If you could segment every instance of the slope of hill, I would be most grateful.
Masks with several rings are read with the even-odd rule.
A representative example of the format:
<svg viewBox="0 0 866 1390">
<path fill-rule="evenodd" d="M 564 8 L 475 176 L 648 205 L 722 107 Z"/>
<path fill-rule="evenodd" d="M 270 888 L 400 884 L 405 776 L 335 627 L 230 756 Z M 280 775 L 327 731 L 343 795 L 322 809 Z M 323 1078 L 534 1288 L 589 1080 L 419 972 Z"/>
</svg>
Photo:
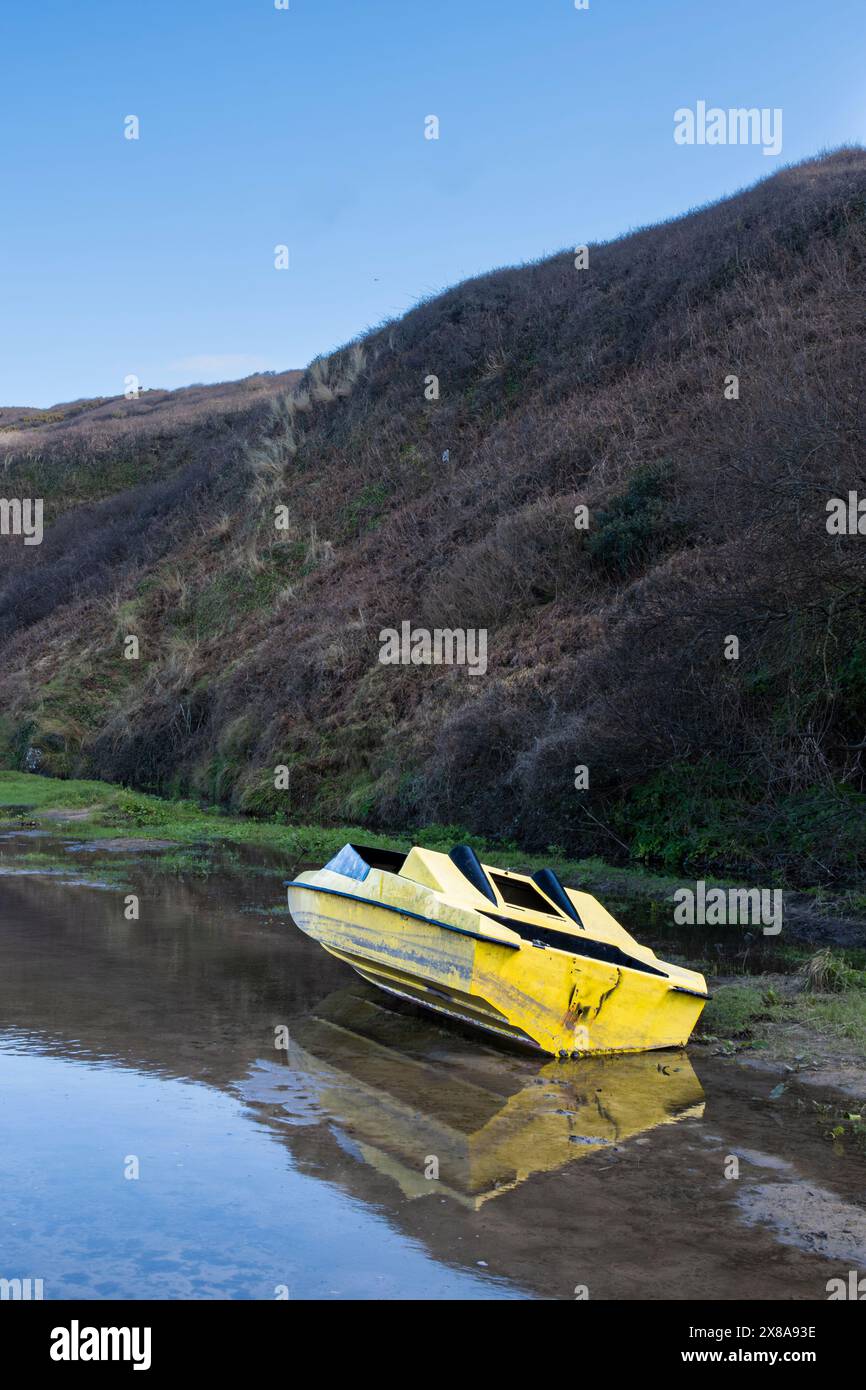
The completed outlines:
<svg viewBox="0 0 866 1390">
<path fill-rule="evenodd" d="M 570 253 L 466 282 L 325 359 L 273 395 L 276 378 L 239 409 L 213 400 L 190 418 L 175 411 L 176 392 L 150 417 L 108 421 L 95 439 L 84 412 L 29 426 L 18 411 L 0 437 L 4 497 L 44 496 L 49 525 L 41 547 L 0 540 L 0 734 L 7 764 L 121 781 L 148 790 L 196 795 L 260 815 L 389 824 L 453 823 L 532 848 L 625 855 L 699 872 L 731 870 L 807 884 L 856 880 L 865 867 L 866 656 L 863 536 L 827 531 L 827 499 L 866 493 L 862 338 L 866 258 L 866 151 L 852 148 L 781 172 L 750 190 L 674 221 L 592 249 L 583 271 Z M 380 663 L 380 630 L 412 628 L 487 629 L 488 669 Z M 139 638 L 139 660 L 123 658 L 127 636 Z M 287 787 L 273 785 L 276 765 L 288 768 Z"/>
<path fill-rule="evenodd" d="M 10 438 L 10 434 L 25 429 L 33 431 L 28 437 L 29 448 L 49 448 L 52 440 L 61 434 L 67 442 L 89 436 L 90 440 L 104 443 L 127 433 L 163 433 L 219 412 L 229 415 L 245 410 L 258 401 L 270 399 L 276 392 L 293 388 L 302 375 L 298 370 L 279 373 L 258 373 L 240 380 L 209 385 L 200 384 L 173 390 L 148 388 L 133 397 L 97 397 L 46 407 L 0 407 L 0 448 L 19 446 L 21 441 Z"/>
</svg>

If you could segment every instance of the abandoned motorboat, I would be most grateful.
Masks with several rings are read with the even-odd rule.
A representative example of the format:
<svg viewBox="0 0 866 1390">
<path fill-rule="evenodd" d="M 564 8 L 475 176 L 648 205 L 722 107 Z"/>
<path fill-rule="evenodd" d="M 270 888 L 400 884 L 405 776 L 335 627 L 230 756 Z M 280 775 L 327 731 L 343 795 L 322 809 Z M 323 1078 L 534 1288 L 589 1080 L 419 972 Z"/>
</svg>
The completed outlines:
<svg viewBox="0 0 866 1390">
<path fill-rule="evenodd" d="M 483 865 L 469 846 L 457 846 L 448 854 L 415 846 L 408 854 L 348 844 L 320 870 L 306 872 L 287 884 L 289 910 L 298 927 L 369 981 L 395 995 L 557 1056 L 633 1052 L 685 1045 L 708 998 L 705 980 L 700 973 L 659 960 L 651 949 L 638 943 L 591 894 L 564 887 L 551 868 L 528 876 Z"/>
</svg>

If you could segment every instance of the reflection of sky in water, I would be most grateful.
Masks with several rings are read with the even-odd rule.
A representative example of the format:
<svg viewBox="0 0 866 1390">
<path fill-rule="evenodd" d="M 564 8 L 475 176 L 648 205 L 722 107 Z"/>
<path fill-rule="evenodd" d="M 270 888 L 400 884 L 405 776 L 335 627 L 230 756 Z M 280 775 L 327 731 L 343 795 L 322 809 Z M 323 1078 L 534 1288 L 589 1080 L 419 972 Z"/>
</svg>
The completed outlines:
<svg viewBox="0 0 866 1390">
<path fill-rule="evenodd" d="M 3 1049 L 0 1037 L 0 1166 L 4 1193 L 0 1210 L 0 1277 L 43 1278 L 46 1298 L 274 1298 L 275 1285 L 286 1284 L 293 1298 L 472 1298 L 520 1296 L 490 1278 L 445 1268 L 427 1256 L 416 1243 L 396 1233 L 382 1217 L 327 1183 L 295 1171 L 288 1152 L 233 1098 L 208 1086 Z M 141 1178 L 123 1179 L 125 1156 L 139 1157 Z"/>
</svg>

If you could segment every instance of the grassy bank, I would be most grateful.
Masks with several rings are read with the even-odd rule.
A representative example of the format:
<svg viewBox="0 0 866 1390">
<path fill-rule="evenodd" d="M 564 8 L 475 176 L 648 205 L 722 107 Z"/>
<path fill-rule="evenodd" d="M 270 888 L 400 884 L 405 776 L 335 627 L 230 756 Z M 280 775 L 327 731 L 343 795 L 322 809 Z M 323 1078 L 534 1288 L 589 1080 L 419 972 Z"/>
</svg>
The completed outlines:
<svg viewBox="0 0 866 1390">
<path fill-rule="evenodd" d="M 850 967 L 843 954 L 824 950 L 805 962 L 802 969 L 789 976 L 772 975 L 715 983 L 713 996 L 701 1019 L 701 1036 L 710 1041 L 720 1041 L 728 1050 L 741 1049 L 761 1051 L 772 1057 L 790 1057 L 804 1041 L 805 1031 L 835 1042 L 866 1059 L 866 972 Z"/>
<path fill-rule="evenodd" d="M 599 859 L 569 859 L 527 855 L 512 845 L 493 846 L 459 826 L 430 825 L 411 837 L 398 834 L 378 834 L 357 826 L 324 826 L 278 823 L 227 814 L 219 808 L 204 808 L 191 801 L 164 799 L 99 781 L 55 779 L 21 772 L 0 771 L 0 823 L 22 826 L 69 826 L 78 840 L 122 839 L 167 841 L 188 855 L 164 855 L 166 867 L 187 867 L 197 858 L 204 859 L 209 846 L 253 846 L 285 856 L 287 866 L 296 861 L 323 862 L 349 840 L 404 851 L 417 841 L 430 848 L 448 850 L 456 843 L 467 843 L 494 862 L 528 871 L 551 863 L 573 885 L 605 887 L 609 892 L 658 900 L 669 897 L 678 880 L 642 871 L 614 867 Z"/>
<path fill-rule="evenodd" d="M 60 779 L 22 772 L 0 770 L 0 822 L 8 825 L 72 825 L 77 840 L 119 839 L 169 841 L 173 844 L 159 859 L 161 868 L 205 871 L 213 850 L 244 846 L 284 857 L 287 868 L 295 862 L 322 863 L 348 841 L 407 851 L 414 842 L 447 852 L 456 843 L 470 844 L 485 861 L 527 873 L 549 865 L 571 886 L 599 893 L 609 900 L 626 899 L 669 904 L 675 890 L 691 877 L 690 873 L 657 872 L 639 865 L 613 864 L 597 856 L 574 858 L 552 845 L 545 855 L 530 854 L 509 841 L 493 843 L 459 825 L 432 824 L 408 833 L 378 833 L 356 824 L 331 825 L 288 823 L 281 817 L 268 820 L 231 814 L 220 806 L 204 807 L 192 801 L 164 798 L 95 780 Z M 799 932 L 811 922 L 831 924 L 836 919 L 861 922 L 866 904 L 860 891 L 830 893 L 827 889 L 785 895 L 785 918 Z M 697 867 L 691 871 L 709 884 L 727 885 L 735 879 L 715 877 Z"/>
</svg>

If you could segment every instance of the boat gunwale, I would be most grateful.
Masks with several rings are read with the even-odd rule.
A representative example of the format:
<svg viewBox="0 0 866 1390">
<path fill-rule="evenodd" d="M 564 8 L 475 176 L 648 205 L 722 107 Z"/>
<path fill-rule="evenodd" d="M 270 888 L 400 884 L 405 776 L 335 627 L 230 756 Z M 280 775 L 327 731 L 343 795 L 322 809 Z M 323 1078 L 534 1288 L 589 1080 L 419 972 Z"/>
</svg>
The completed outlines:
<svg viewBox="0 0 866 1390">
<path fill-rule="evenodd" d="M 285 888 L 300 888 L 346 899 L 386 911 L 480 941 L 518 951 L 533 944 L 531 938 L 523 937 L 517 942 L 489 936 L 399 907 L 359 895 L 298 880 L 284 881 Z M 637 974 L 646 974 L 664 979 L 669 982 L 671 992 L 677 992 L 708 1000 L 710 996 L 673 983 L 674 977 L 654 967 L 650 967 L 633 957 L 627 961 L 616 962 L 618 968 L 631 970 Z M 568 951 L 563 948 L 545 944 L 544 949 L 551 950 L 580 959 L 595 961 L 602 959 L 585 951 Z M 574 936 L 578 945 L 585 945 L 590 938 Z M 538 925 L 530 923 L 520 923 L 524 926 Z"/>
<path fill-rule="evenodd" d="M 487 943 L 497 945 L 512 950 L 520 950 L 523 943 L 490 936 L 464 928 L 399 907 L 356 894 L 296 880 L 283 883 L 286 888 L 300 888 L 342 898 L 397 914 L 407 918 L 442 928 L 448 931 Z"/>
</svg>

